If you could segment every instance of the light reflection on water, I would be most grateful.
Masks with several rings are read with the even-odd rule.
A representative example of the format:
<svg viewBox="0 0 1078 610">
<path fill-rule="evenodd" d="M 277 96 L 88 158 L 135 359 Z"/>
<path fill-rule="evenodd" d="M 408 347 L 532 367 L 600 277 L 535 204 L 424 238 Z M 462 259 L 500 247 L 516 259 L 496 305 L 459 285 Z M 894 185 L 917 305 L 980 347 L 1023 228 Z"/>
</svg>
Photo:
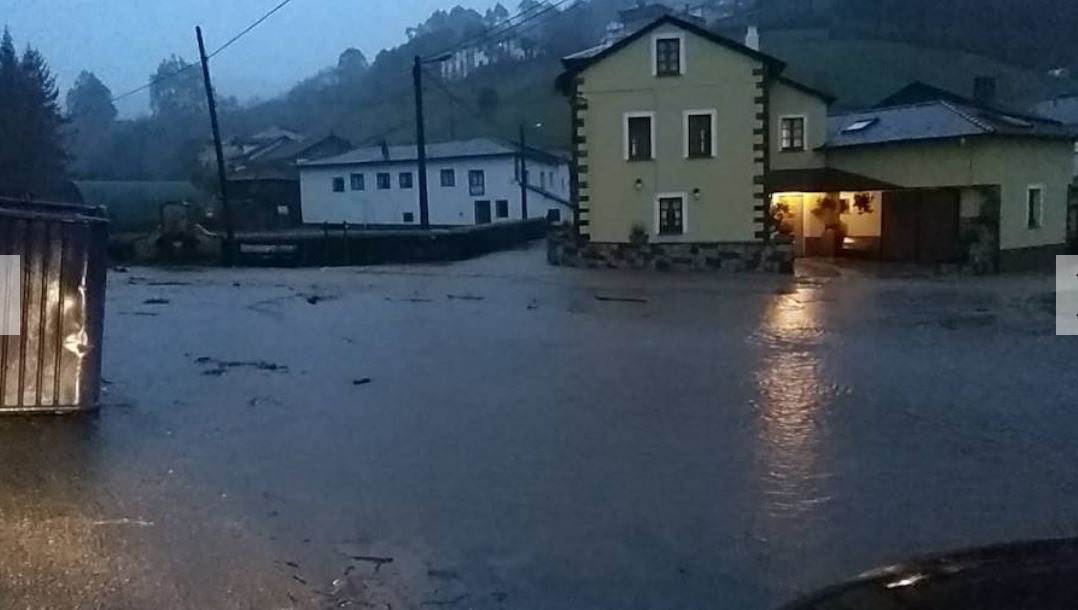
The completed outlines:
<svg viewBox="0 0 1078 610">
<path fill-rule="evenodd" d="M 758 458 L 762 467 L 766 512 L 774 516 L 794 518 L 802 517 L 817 505 L 828 500 L 818 486 L 824 475 L 819 468 L 820 418 L 828 393 L 818 348 L 823 336 L 821 320 L 822 309 L 826 304 L 815 298 L 817 288 L 801 288 L 794 294 L 777 297 L 766 312 L 755 338 L 766 350 L 754 375 L 759 398 L 756 407 L 758 422 Z"/>
</svg>

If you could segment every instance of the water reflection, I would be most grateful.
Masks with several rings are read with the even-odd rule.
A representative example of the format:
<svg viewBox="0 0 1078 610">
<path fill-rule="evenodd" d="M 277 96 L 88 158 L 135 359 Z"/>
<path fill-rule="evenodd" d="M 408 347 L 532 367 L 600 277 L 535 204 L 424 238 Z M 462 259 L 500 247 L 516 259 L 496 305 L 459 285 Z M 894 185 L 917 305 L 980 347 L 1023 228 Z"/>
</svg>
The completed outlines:
<svg viewBox="0 0 1078 610">
<path fill-rule="evenodd" d="M 827 394 L 818 347 L 822 338 L 821 313 L 825 304 L 817 298 L 818 288 L 801 288 L 796 293 L 777 297 L 766 312 L 756 336 L 765 351 L 755 375 L 759 400 L 757 404 L 758 426 L 758 458 L 763 469 L 765 501 L 769 513 L 777 516 L 800 517 L 817 504 L 827 500 L 818 487 L 819 478 L 818 451 L 820 442 L 819 417 Z"/>
</svg>

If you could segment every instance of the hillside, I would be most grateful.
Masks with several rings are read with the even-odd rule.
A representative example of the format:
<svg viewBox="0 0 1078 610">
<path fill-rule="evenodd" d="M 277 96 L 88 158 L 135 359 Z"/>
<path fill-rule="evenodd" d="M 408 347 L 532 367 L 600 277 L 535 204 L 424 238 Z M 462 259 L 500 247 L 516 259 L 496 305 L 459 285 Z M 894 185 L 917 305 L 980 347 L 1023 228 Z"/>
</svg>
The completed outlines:
<svg viewBox="0 0 1078 610">
<path fill-rule="evenodd" d="M 1035 102 L 1078 89 L 1078 83 L 1074 79 L 1053 77 L 1043 72 L 1008 64 L 990 57 L 962 51 L 916 46 L 902 43 L 876 40 L 830 39 L 821 31 L 784 30 L 763 33 L 761 42 L 762 50 L 788 62 L 787 74 L 830 92 L 838 97 L 835 109 L 863 107 L 874 104 L 912 81 L 918 80 L 967 96 L 972 96 L 975 76 L 992 76 L 998 79 L 1000 103 L 1017 108 L 1028 108 Z"/>
</svg>

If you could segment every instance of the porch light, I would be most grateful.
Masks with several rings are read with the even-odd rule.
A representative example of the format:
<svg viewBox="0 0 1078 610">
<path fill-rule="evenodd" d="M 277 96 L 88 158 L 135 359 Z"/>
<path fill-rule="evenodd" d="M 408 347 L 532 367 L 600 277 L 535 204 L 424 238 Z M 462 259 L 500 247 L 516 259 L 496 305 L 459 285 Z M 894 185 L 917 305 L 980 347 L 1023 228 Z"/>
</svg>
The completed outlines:
<svg viewBox="0 0 1078 610">
<path fill-rule="evenodd" d="M 634 184 L 634 188 L 638 191 L 642 190 L 643 186 L 643 182 L 641 178 L 637 178 Z"/>
<path fill-rule="evenodd" d="M 701 189 L 699 188 L 694 188 L 693 192 L 692 193 L 694 200 L 699 201 L 701 198 Z"/>
</svg>

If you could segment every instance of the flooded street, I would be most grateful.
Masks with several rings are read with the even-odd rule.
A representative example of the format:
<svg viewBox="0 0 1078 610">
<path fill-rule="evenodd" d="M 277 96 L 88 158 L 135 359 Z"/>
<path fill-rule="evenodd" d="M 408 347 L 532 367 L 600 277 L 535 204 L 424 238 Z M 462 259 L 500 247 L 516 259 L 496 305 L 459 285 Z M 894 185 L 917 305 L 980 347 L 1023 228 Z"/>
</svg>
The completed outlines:
<svg viewBox="0 0 1078 610">
<path fill-rule="evenodd" d="M 1078 534 L 1077 413 L 1078 342 L 1053 336 L 1053 317 L 1041 307 L 1052 277 L 892 278 L 807 264 L 797 278 L 644 274 L 547 268 L 540 247 L 444 266 L 316 270 L 131 270 L 110 275 L 102 412 L 89 418 L 0 420 L 0 594 L 13 607 L 372 608 L 770 608 L 800 593 L 913 554 L 1020 539 Z"/>
</svg>

